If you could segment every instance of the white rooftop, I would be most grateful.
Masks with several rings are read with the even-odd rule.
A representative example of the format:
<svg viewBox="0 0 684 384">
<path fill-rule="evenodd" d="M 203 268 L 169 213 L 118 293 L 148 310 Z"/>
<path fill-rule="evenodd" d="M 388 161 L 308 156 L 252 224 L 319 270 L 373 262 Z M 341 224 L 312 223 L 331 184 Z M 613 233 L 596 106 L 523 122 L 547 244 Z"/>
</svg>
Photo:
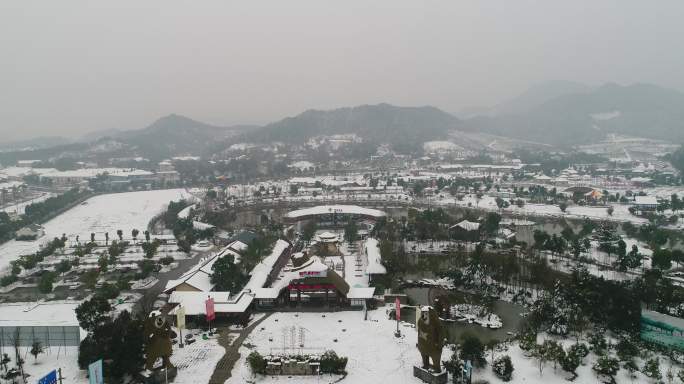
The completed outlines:
<svg viewBox="0 0 684 384">
<path fill-rule="evenodd" d="M 655 196 L 636 196 L 635 199 L 635 204 L 640 205 L 656 205 L 658 204 L 657 200 Z"/>
<path fill-rule="evenodd" d="M 480 225 L 479 223 L 475 222 L 471 222 L 467 220 L 464 220 L 452 226 L 451 228 L 453 228 L 457 227 L 463 229 L 467 231 L 475 231 L 479 229 Z"/>
<path fill-rule="evenodd" d="M 34 303 L 6 303 L 0 304 L 0 326 L 79 326 L 74 309 L 81 303 L 74 301 L 51 301 L 53 302 Z"/>
<path fill-rule="evenodd" d="M 381 256 L 379 248 L 378 240 L 373 238 L 368 238 L 364 245 L 366 254 L 368 261 L 368 265 L 366 269 L 366 273 L 371 274 L 386 274 L 387 272 L 385 267 L 381 261 Z"/>
<path fill-rule="evenodd" d="M 286 216 L 288 218 L 298 218 L 314 215 L 333 214 L 331 213 L 340 214 L 352 214 L 370 216 L 378 218 L 386 216 L 385 212 L 379 210 L 366 208 L 353 205 L 324 205 L 301 209 L 289 212 Z"/>
<path fill-rule="evenodd" d="M 347 294 L 347 299 L 368 299 L 372 298 L 376 287 L 350 287 L 349 291 Z"/>
<path fill-rule="evenodd" d="M 178 291 L 171 292 L 168 303 L 179 304 L 184 307 L 186 315 L 200 315 L 206 313 L 206 300 L 210 297 L 214 299 L 215 303 L 228 301 L 230 296 L 230 292 L 200 292 Z"/>
</svg>

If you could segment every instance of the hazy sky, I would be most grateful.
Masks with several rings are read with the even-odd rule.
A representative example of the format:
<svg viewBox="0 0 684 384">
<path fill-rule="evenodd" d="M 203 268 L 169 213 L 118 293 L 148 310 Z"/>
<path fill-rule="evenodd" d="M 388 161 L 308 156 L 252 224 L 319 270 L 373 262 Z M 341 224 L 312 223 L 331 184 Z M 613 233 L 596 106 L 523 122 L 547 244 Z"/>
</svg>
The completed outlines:
<svg viewBox="0 0 684 384">
<path fill-rule="evenodd" d="M 164 114 L 177 113 L 214 124 L 263 123 L 294 115 L 306 109 L 386 102 L 402 105 L 433 105 L 454 113 L 467 106 L 495 104 L 524 90 L 529 85 L 547 80 L 564 79 L 596 84 L 611 81 L 622 83 L 649 82 L 684 90 L 684 1 L 573 0 L 427 1 L 374 0 L 352 1 L 228 1 L 178 1 L 166 0 L 60 1 L 2 0 L 0 4 L 0 142 L 40 135 L 73 135 L 96 130 L 142 128 Z"/>
</svg>

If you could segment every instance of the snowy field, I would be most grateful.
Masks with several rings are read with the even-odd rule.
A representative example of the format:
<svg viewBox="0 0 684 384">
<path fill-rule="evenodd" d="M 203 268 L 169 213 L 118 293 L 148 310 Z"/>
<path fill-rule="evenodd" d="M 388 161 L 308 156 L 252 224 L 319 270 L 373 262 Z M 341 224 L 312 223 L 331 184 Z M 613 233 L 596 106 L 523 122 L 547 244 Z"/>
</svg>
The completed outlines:
<svg viewBox="0 0 684 384">
<path fill-rule="evenodd" d="M 132 229 L 138 229 L 141 233 L 146 229 L 149 222 L 154 216 L 163 211 L 170 201 L 191 197 L 182 189 L 169 189 L 167 190 L 157 190 L 100 195 L 89 199 L 83 204 L 77 206 L 44 224 L 46 235 L 35 241 L 11 241 L 0 245 L 0 270 L 7 268 L 10 262 L 22 255 L 34 253 L 39 249 L 39 245 L 64 234 L 70 237 L 78 235 L 83 239 L 89 239 L 92 232 L 96 233 L 100 238 L 104 232 L 109 232 L 110 238 L 116 239 L 116 230 L 120 229 L 126 234 L 130 234 Z"/>
<path fill-rule="evenodd" d="M 65 383 L 88 383 L 87 373 L 79 369 L 77 361 L 78 357 L 78 347 L 57 347 L 45 348 L 44 354 L 39 354 L 37 360 L 29 352 L 31 348 L 27 347 L 21 347 L 20 352 L 22 358 L 25 362 L 24 367 L 24 372 L 31 376 L 27 379 L 29 383 L 36 383 L 42 377 L 54 369 L 61 368 Z M 4 347 L 0 352 L 8 354 L 12 360 L 9 364 L 9 368 L 14 367 L 15 358 L 13 349 Z M 17 382 L 21 382 L 19 378 Z"/>
<path fill-rule="evenodd" d="M 179 349 L 178 345 L 174 345 L 173 353 L 171 357 L 171 361 L 178 369 L 178 374 L 172 383 L 181 384 L 208 383 L 218 361 L 222 358 L 225 353 L 225 348 L 219 345 L 217 339 L 213 338 L 206 340 L 197 337 L 196 342 Z"/>
<path fill-rule="evenodd" d="M 275 313 L 259 325 L 247 338 L 240 349 L 240 358 L 233 369 L 231 378 L 225 384 L 233 384 L 249 382 L 268 383 L 326 383 L 336 380 L 337 376 L 293 377 L 279 376 L 254 378 L 246 362 L 246 357 L 252 350 L 244 345 L 254 346 L 261 354 L 269 354 L 272 348 L 276 350 L 282 350 L 283 330 L 301 326 L 305 328 L 305 352 L 315 353 L 330 349 L 335 350 L 338 355 L 350 358 L 346 369 L 349 373 L 343 382 L 359 384 L 366 383 L 423 383 L 412 376 L 412 367 L 420 361 L 420 355 L 416 347 L 417 334 L 414 328 L 402 327 L 404 338 L 395 338 L 393 334 L 397 322 L 387 320 L 383 309 L 368 312 L 369 320 L 364 321 L 362 311 L 349 311 L 333 313 Z M 336 337 L 339 342 L 333 342 Z"/>
</svg>

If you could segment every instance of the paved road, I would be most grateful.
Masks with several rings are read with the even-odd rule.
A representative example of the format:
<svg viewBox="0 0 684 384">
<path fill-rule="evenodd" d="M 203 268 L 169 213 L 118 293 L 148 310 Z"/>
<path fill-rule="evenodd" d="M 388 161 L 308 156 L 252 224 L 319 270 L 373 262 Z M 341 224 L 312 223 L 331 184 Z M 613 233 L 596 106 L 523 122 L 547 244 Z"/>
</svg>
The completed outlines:
<svg viewBox="0 0 684 384">
<path fill-rule="evenodd" d="M 271 313 L 267 313 L 260 319 L 254 322 L 246 328 L 242 330 L 237 338 L 231 342 L 231 338 L 229 334 L 229 328 L 227 327 L 219 328 L 220 335 L 218 340 L 219 344 L 226 349 L 226 353 L 217 364 L 213 373 L 209 381 L 209 384 L 222 384 L 231 377 L 231 372 L 236 362 L 239 360 L 240 356 L 239 349 L 247 336 L 263 321 L 271 315 Z M 235 331 L 232 331 L 234 336 Z"/>
</svg>

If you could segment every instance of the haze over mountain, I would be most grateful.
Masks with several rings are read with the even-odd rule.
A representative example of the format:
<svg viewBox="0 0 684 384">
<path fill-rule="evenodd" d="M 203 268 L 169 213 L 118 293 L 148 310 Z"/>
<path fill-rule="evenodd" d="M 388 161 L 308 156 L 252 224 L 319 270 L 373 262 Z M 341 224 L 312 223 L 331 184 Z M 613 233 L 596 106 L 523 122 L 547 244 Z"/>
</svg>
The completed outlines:
<svg viewBox="0 0 684 384">
<path fill-rule="evenodd" d="M 517 115 L 526 113 L 544 103 L 557 97 L 569 94 L 582 93 L 589 92 L 593 87 L 578 82 L 562 80 L 557 80 L 553 81 L 548 81 L 536 84 L 528 88 L 518 95 L 491 107 L 479 106 L 462 109 L 459 113 L 460 118 L 470 118 L 480 116 Z"/>
<path fill-rule="evenodd" d="M 637 84 L 625 86 L 610 83 L 588 91 L 560 95 L 531 108 L 525 112 L 518 108 L 516 114 L 503 114 L 495 116 L 481 116 L 465 120 L 463 129 L 470 131 L 483 132 L 527 140 L 532 140 L 562 146 L 581 144 L 603 139 L 605 135 L 611 133 L 680 142 L 684 141 L 684 94 L 678 91 L 648 84 Z M 513 103 L 519 105 L 523 103 Z"/>
<path fill-rule="evenodd" d="M 211 144 L 235 135 L 241 131 L 253 127 L 246 125 L 223 127 L 204 123 L 187 117 L 174 114 L 170 114 L 159 119 L 144 129 L 123 131 L 113 135 L 114 138 L 130 145 L 139 152 L 155 158 L 160 158 L 182 154 L 197 154 L 204 153 Z"/>
<path fill-rule="evenodd" d="M 494 115 L 517 115 L 527 113 L 545 103 L 553 99 L 563 96 L 573 94 L 586 93 L 591 91 L 592 87 L 581 83 L 570 81 L 559 80 L 540 83 L 532 86 L 516 97 L 505 101 L 495 106 L 490 113 Z"/>
<path fill-rule="evenodd" d="M 459 127 L 460 120 L 453 116 L 434 107 L 427 106 L 421 107 L 400 107 L 384 103 L 382 104 L 342 108 L 325 111 L 315 110 L 308 110 L 294 117 L 290 117 L 267 125 L 256 131 L 252 137 L 259 140 L 278 141 L 293 143 L 300 142 L 310 137 L 320 135 L 346 134 L 353 133 L 368 141 L 379 143 L 387 143 L 404 147 L 430 140 L 445 138 L 449 130 Z"/>
<path fill-rule="evenodd" d="M 68 138 L 60 136 L 40 136 L 33 138 L 24 140 L 10 141 L 0 141 L 0 150 L 15 150 L 19 149 L 42 148 L 51 147 L 70 143 L 75 140 Z"/>
<path fill-rule="evenodd" d="M 489 109 L 482 115 L 462 120 L 435 107 L 404 107 L 387 104 L 365 105 L 327 110 L 310 110 L 260 127 L 247 125 L 225 127 L 205 123 L 175 114 L 162 117 L 143 129 L 94 133 L 79 142 L 91 142 L 106 136 L 121 143 L 131 151 L 155 159 L 184 154 L 211 154 L 221 145 L 241 141 L 301 143 L 309 138 L 322 135 L 355 134 L 365 141 L 378 144 L 387 143 L 402 151 L 419 149 L 422 142 L 444 139 L 451 133 L 458 132 L 482 133 L 564 147 L 603 140 L 610 133 L 679 142 L 684 142 L 684 94 L 678 91 L 648 84 L 619 85 L 612 83 L 593 88 L 574 82 L 553 82 L 534 86 L 519 96 Z M 73 142 L 62 138 L 42 138 L 10 146 L 14 148 L 32 147 L 36 149 Z"/>
</svg>

